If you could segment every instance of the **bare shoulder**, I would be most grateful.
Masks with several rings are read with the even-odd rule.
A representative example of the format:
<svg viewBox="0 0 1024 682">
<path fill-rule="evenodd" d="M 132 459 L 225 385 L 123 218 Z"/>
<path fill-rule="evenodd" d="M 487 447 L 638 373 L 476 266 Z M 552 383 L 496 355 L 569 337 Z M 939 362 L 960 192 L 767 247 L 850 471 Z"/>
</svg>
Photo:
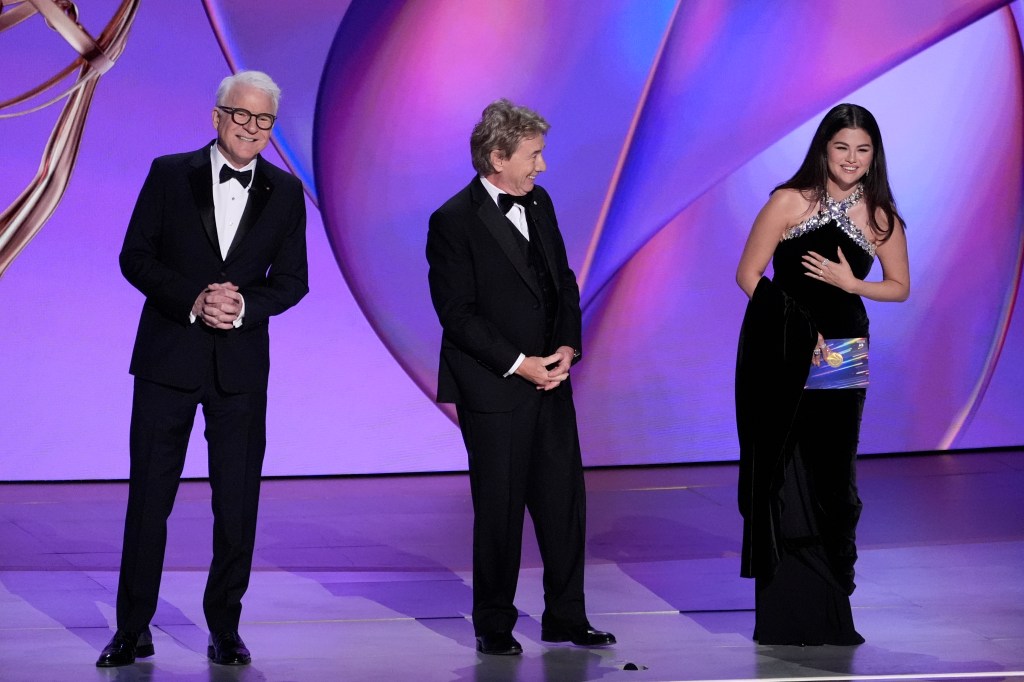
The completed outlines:
<svg viewBox="0 0 1024 682">
<path fill-rule="evenodd" d="M 892 243 L 901 245 L 905 244 L 904 226 L 897 216 L 892 216 L 892 224 L 882 208 L 878 207 L 875 211 L 874 220 L 874 224 L 868 231 L 870 240 L 874 243 L 881 249 Z M 884 249 L 888 251 L 893 249 Z"/>
<path fill-rule="evenodd" d="M 818 203 L 813 194 L 805 190 L 788 188 L 775 191 L 771 196 L 769 204 L 775 203 L 779 210 L 798 219 L 809 216 Z"/>
<path fill-rule="evenodd" d="M 800 223 L 812 215 L 817 205 L 817 201 L 809 192 L 796 189 L 787 188 L 777 190 L 773 192 L 761 212 L 762 217 L 766 218 L 773 224 L 784 230 Z"/>
<path fill-rule="evenodd" d="M 893 216 L 894 225 L 890 225 L 889 219 L 884 210 L 880 207 L 876 207 L 874 217 L 875 223 L 884 234 L 895 228 L 895 231 L 902 232 L 904 227 L 897 217 Z"/>
<path fill-rule="evenodd" d="M 893 215 L 893 223 L 891 227 L 887 215 L 880 209 L 876 209 L 875 222 L 878 227 L 873 227 L 869 230 L 873 233 L 873 242 L 877 247 L 876 253 L 883 258 L 893 253 L 901 253 L 905 257 L 907 247 L 903 224 L 897 217 Z"/>
</svg>

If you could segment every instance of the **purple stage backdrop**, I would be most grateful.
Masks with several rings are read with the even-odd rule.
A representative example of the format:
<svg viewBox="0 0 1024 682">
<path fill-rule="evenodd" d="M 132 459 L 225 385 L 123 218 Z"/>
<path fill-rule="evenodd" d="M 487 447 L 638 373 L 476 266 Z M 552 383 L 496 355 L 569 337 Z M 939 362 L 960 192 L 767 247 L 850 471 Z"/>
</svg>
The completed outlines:
<svg viewBox="0 0 1024 682">
<path fill-rule="evenodd" d="M 872 375 L 860 451 L 874 453 L 1024 444 L 1024 304 L 1020 297 L 1024 234 L 1024 114 L 1021 40 L 1022 0 L 887 0 L 753 3 L 740 0 L 502 0 L 238 2 L 142 2 L 122 57 L 99 81 L 68 190 L 53 216 L 0 278 L 0 480 L 126 478 L 131 385 L 127 367 L 142 297 L 121 278 L 116 258 L 133 203 L 153 156 L 197 148 L 214 137 L 210 116 L 216 84 L 235 68 L 269 71 L 285 90 L 270 160 L 291 167 L 308 189 L 311 294 L 273 323 L 267 475 L 460 470 L 466 465 L 458 430 L 432 400 L 440 331 L 428 297 L 424 248 L 428 215 L 471 178 L 468 133 L 486 103 L 502 95 L 536 108 L 551 121 L 543 183 L 553 196 L 585 305 L 585 361 L 573 372 L 586 465 L 613 465 L 736 459 L 732 385 L 737 333 L 746 300 L 732 278 L 749 226 L 772 186 L 793 173 L 824 110 L 843 100 L 871 108 L 883 129 L 894 189 L 907 225 L 914 288 L 907 304 L 867 304 L 872 320 Z M 48 78 L 76 55 L 38 16 L 0 35 L 1 84 L 0 101 Z M 9 205 L 34 176 L 60 104 L 16 118 L 0 118 L 0 210 Z M 118 5 L 117 0 L 79 1 L 82 25 L 97 36 Z M 203 477 L 206 471 L 200 414 L 184 474 Z"/>
</svg>

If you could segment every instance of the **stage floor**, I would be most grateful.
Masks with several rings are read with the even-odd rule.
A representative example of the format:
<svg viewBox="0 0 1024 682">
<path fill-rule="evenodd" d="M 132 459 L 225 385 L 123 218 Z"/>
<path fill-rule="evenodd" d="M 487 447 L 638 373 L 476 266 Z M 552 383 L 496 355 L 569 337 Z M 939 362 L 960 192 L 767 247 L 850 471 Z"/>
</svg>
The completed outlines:
<svg viewBox="0 0 1024 682">
<path fill-rule="evenodd" d="M 153 628 L 156 656 L 125 668 L 96 670 L 94 660 L 113 632 L 115 591 L 126 493 L 126 484 L 0 484 L 0 680 L 295 681 L 505 681 L 825 679 L 1024 679 L 1024 452 L 864 458 L 859 464 L 861 496 L 865 504 L 859 535 L 858 587 L 853 597 L 855 622 L 868 643 L 855 648 L 758 646 L 751 641 L 754 584 L 738 577 L 741 522 L 735 504 L 735 464 L 588 471 L 588 608 L 594 626 L 615 632 L 619 645 L 595 651 L 541 643 L 539 617 L 543 607 L 539 557 L 528 527 L 517 604 L 522 613 L 515 633 L 525 649 L 522 657 L 485 657 L 476 653 L 470 621 L 471 504 L 465 475 L 279 480 L 264 482 L 255 567 L 239 630 L 254 655 L 252 666 L 234 669 L 211 665 L 205 657 L 207 634 L 200 604 L 212 538 L 207 483 L 183 483 L 171 521 L 161 599 Z"/>
</svg>

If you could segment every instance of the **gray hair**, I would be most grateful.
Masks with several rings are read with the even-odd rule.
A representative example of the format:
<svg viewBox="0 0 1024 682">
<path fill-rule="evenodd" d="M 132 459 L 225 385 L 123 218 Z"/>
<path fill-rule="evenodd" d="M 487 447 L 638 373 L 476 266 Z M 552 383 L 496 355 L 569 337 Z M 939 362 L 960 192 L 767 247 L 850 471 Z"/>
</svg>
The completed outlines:
<svg viewBox="0 0 1024 682">
<path fill-rule="evenodd" d="M 525 107 L 515 105 L 507 99 L 502 98 L 491 103 L 483 110 L 481 120 L 475 125 L 470 138 L 471 156 L 474 169 L 483 177 L 493 174 L 494 168 L 490 160 L 491 151 L 497 151 L 502 158 L 508 159 L 514 154 L 522 140 L 546 134 L 550 127 L 549 123 L 536 112 Z"/>
<path fill-rule="evenodd" d="M 281 93 L 279 86 L 264 72 L 252 70 L 245 70 L 224 78 L 217 89 L 216 100 L 217 105 L 223 105 L 232 89 L 237 85 L 249 85 L 266 93 L 272 99 L 275 114 L 278 109 Z"/>
</svg>

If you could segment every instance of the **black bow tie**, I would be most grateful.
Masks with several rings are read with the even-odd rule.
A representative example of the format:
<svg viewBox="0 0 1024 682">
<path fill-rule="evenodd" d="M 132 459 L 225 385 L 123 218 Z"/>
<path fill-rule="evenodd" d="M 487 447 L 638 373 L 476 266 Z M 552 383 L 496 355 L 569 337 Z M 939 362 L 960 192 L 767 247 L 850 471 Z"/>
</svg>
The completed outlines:
<svg viewBox="0 0 1024 682">
<path fill-rule="evenodd" d="M 507 214 L 512 208 L 514 204 L 519 204 L 525 208 L 532 202 L 532 193 L 528 193 L 520 196 L 512 195 L 505 193 L 499 193 L 497 197 L 498 205 L 503 214 Z"/>
<path fill-rule="evenodd" d="M 220 183 L 224 183 L 233 178 L 237 180 L 243 187 L 248 187 L 252 176 L 252 170 L 240 171 L 234 169 L 225 164 L 221 166 L 219 177 Z"/>
</svg>

